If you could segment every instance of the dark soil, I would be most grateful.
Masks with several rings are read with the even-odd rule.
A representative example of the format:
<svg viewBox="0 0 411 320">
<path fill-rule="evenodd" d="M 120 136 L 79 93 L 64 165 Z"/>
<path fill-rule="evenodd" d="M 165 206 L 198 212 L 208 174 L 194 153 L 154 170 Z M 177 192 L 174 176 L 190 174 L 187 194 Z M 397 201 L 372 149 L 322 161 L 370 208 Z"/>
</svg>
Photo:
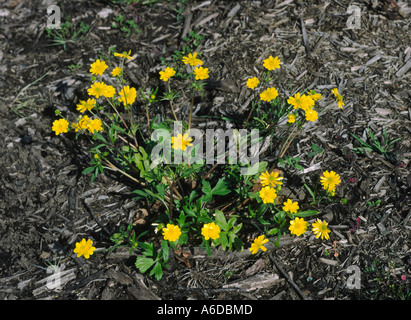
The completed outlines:
<svg viewBox="0 0 411 320">
<path fill-rule="evenodd" d="M 108 1 L 58 1 L 64 22 L 68 18 L 76 27 L 82 22 L 91 26 L 82 39 L 53 46 L 45 31 L 49 0 L 7 0 L 0 11 L 0 298 L 9 300 L 42 299 L 88 299 L 97 300 L 160 299 L 281 300 L 302 299 L 411 299 L 411 261 L 410 235 L 411 221 L 411 108 L 410 71 L 406 69 L 411 60 L 410 10 L 400 1 L 358 1 L 361 12 L 361 29 L 347 29 L 347 8 L 351 1 L 310 1 L 309 7 L 301 1 L 190 1 L 186 4 L 175 1 L 159 1 L 152 5 L 115 4 Z M 89 83 L 89 64 L 115 45 L 117 53 L 130 50 L 137 57 L 128 64 L 128 79 L 132 86 L 147 88 L 161 86 L 158 75 L 162 58 L 167 59 L 184 44 L 182 39 L 191 30 L 203 36 L 196 50 L 202 53 L 212 78 L 193 120 L 194 126 L 204 122 L 202 115 L 209 115 L 210 127 L 228 124 L 214 118 L 227 117 L 244 120 L 250 110 L 250 91 L 245 86 L 246 80 L 268 55 L 279 56 L 283 64 L 278 74 L 278 91 L 285 96 L 290 94 L 290 87 L 315 89 L 324 96 L 318 121 L 297 136 L 285 155 L 300 156 L 304 174 L 290 167 L 284 169 L 287 182 L 282 191 L 284 196 L 292 196 L 308 209 L 311 198 L 303 184 L 315 185 L 322 170 L 335 170 L 343 179 L 333 203 L 324 202 L 314 207 L 330 222 L 331 241 L 321 241 L 309 234 L 294 242 L 292 237 L 284 237 L 282 245 L 258 256 L 221 254 L 208 258 L 200 258 L 191 250 L 188 260 L 174 255 L 161 281 L 138 272 L 134 265 L 136 252 L 131 258 L 127 249 L 110 252 L 110 236 L 134 221 L 136 233 L 148 229 L 156 217 L 146 215 L 151 204 L 133 199 L 133 186 L 123 178 L 108 172 L 91 183 L 90 176 L 80 174 L 90 164 L 89 143 L 70 134 L 55 136 L 51 129 L 57 109 L 66 115 L 74 113 L 79 100 L 84 99 Z M 359 145 L 349 132 L 365 138 L 368 127 L 378 134 L 386 127 L 390 141 L 401 137 L 388 158 L 374 151 L 356 155 L 348 150 Z M 91 259 L 77 258 L 72 249 L 83 237 L 93 239 L 97 249 Z M 113 18 L 121 14 L 133 20 L 141 30 L 126 37 L 124 32 L 112 27 Z M 59 266 L 62 272 L 61 287 L 52 291 L 46 285 L 51 273 L 50 264 Z M 361 273 L 361 289 L 347 287 L 350 275 L 346 268 L 357 265 Z M 338 87 L 346 104 L 343 111 L 338 110 L 331 94 L 333 87 Z M 175 107 L 180 117 L 187 116 L 188 97 L 182 96 Z M 229 286 L 246 279 L 261 288 L 236 290 Z M 324 152 L 308 158 L 312 143 L 320 146 Z M 303 41 L 300 14 L 305 22 L 308 43 Z M 151 116 L 161 115 L 166 107 L 160 104 Z M 267 162 L 273 159 L 268 148 L 262 156 Z M 265 281 L 278 273 L 278 279 L 267 285 Z M 256 234 L 242 235 L 250 241 Z M 142 110 L 141 122 L 146 123 Z"/>
</svg>

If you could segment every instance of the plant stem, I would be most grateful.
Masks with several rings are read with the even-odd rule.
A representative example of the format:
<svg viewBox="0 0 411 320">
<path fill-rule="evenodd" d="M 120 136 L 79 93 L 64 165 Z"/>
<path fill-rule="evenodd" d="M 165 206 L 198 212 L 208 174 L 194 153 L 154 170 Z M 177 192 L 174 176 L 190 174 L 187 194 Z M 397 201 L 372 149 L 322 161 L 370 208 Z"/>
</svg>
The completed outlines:
<svg viewBox="0 0 411 320">
<path fill-rule="evenodd" d="M 298 128 L 287 144 L 286 144 L 284 148 L 279 156 L 279 159 L 283 157 L 286 151 L 287 150 L 294 139 L 300 131 L 301 130 L 301 126 L 300 128 Z"/>
<path fill-rule="evenodd" d="M 151 137 L 151 131 L 150 120 L 148 106 L 150 104 L 146 103 L 146 113 L 148 128 L 149 134 Z"/>
<path fill-rule="evenodd" d="M 191 121 L 193 108 L 194 100 L 194 92 L 193 94 L 190 106 L 189 122 L 188 123 L 188 130 L 190 130 L 191 126 Z"/>
<path fill-rule="evenodd" d="M 177 122 L 178 120 L 175 113 L 173 106 L 172 99 L 169 100 L 169 101 L 172 112 L 174 117 Z M 168 82 L 168 90 L 170 94 L 171 88 L 170 90 L 170 85 Z"/>
<path fill-rule="evenodd" d="M 254 109 L 255 105 L 255 103 L 252 103 L 252 107 L 248 116 L 245 122 L 245 124 L 248 123 L 249 120 Z"/>
<path fill-rule="evenodd" d="M 140 181 L 139 181 L 135 178 L 118 168 L 109 161 L 107 159 L 105 160 L 108 167 L 109 168 L 114 171 L 117 171 L 121 173 L 125 176 L 134 181 L 135 181 L 135 182 L 140 184 Z"/>
</svg>

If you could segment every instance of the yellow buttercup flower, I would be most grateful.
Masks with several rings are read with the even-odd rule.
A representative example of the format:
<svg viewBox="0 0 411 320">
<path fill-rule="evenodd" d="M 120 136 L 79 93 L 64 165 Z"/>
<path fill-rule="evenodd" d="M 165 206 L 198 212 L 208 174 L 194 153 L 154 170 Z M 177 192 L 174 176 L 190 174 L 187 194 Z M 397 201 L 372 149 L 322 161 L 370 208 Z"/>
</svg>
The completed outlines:
<svg viewBox="0 0 411 320">
<path fill-rule="evenodd" d="M 195 78 L 197 80 L 204 80 L 209 78 L 208 72 L 209 72 L 208 68 L 198 67 L 197 66 L 194 70 Z"/>
<path fill-rule="evenodd" d="M 112 73 L 113 78 L 114 77 L 121 75 L 123 69 L 121 67 L 117 67 L 113 69 L 111 75 Z"/>
<path fill-rule="evenodd" d="M 283 211 L 293 213 L 297 213 L 297 212 L 299 208 L 298 202 L 294 202 L 290 199 L 287 200 L 287 201 L 283 203 Z"/>
<path fill-rule="evenodd" d="M 91 87 L 87 90 L 89 95 L 94 96 L 97 98 L 104 95 L 107 85 L 103 82 L 96 82 L 92 84 Z"/>
<path fill-rule="evenodd" d="M 311 109 L 309 109 L 305 111 L 306 120 L 308 121 L 312 121 L 313 122 L 317 120 L 318 118 L 318 114 L 315 110 Z"/>
<path fill-rule="evenodd" d="M 103 91 L 103 96 L 105 96 L 107 98 L 112 98 L 115 94 L 115 89 L 114 87 L 110 85 L 106 85 L 104 92 Z"/>
<path fill-rule="evenodd" d="M 98 132 L 103 130 L 102 123 L 102 121 L 101 120 L 97 118 L 98 119 L 89 120 L 87 127 L 87 128 L 90 132 L 90 133 L 94 134 L 95 130 L 96 131 Z"/>
<path fill-rule="evenodd" d="M 272 87 L 267 89 L 260 94 L 260 98 L 262 101 L 266 101 L 269 102 L 274 99 L 278 96 L 278 91 L 274 88 Z"/>
<path fill-rule="evenodd" d="M 197 57 L 197 52 L 192 53 L 194 54 L 189 53 L 188 56 L 184 56 L 182 59 L 182 60 L 184 64 L 188 64 L 192 66 L 196 66 L 201 65 L 204 63 L 199 59 Z"/>
<path fill-rule="evenodd" d="M 213 222 L 212 223 L 204 224 L 204 225 L 201 231 L 201 234 L 204 236 L 205 240 L 209 240 L 210 238 L 214 240 L 218 239 L 220 234 L 221 230 L 219 226 Z"/>
<path fill-rule="evenodd" d="M 289 114 L 288 117 L 288 123 L 294 123 L 296 118 L 297 117 L 293 114 Z"/>
<path fill-rule="evenodd" d="M 135 88 L 128 86 L 126 86 L 120 90 L 119 95 L 120 97 L 117 99 L 122 102 L 124 106 L 131 105 L 133 104 L 137 96 L 137 93 Z"/>
<path fill-rule="evenodd" d="M 282 181 L 283 177 L 280 177 L 278 172 L 273 172 L 269 173 L 267 170 L 266 172 L 262 173 L 259 178 L 261 179 L 261 184 L 264 186 L 271 186 L 282 185 L 281 179 Z"/>
<path fill-rule="evenodd" d="M 52 129 L 55 133 L 57 135 L 68 132 L 69 123 L 67 120 L 63 119 L 58 119 L 60 120 L 55 120 L 52 125 Z"/>
<path fill-rule="evenodd" d="M 321 100 L 322 99 L 322 95 L 318 93 L 317 94 L 315 90 L 312 90 L 308 92 L 309 97 L 310 97 L 315 101 Z"/>
<path fill-rule="evenodd" d="M 166 224 L 168 225 L 164 228 L 162 230 L 164 238 L 164 240 L 167 240 L 173 242 L 177 240 L 180 236 L 182 234 L 179 226 L 178 225 Z"/>
<path fill-rule="evenodd" d="M 253 89 L 258 86 L 259 82 L 259 79 L 256 77 L 252 77 L 254 78 L 250 78 L 247 80 L 247 84 L 246 84 L 248 88 Z"/>
<path fill-rule="evenodd" d="M 280 68 L 280 64 L 281 62 L 279 58 L 276 56 L 274 59 L 271 55 L 270 57 L 266 59 L 263 61 L 263 65 L 266 69 L 270 70 L 274 70 L 278 68 Z"/>
<path fill-rule="evenodd" d="M 91 98 L 90 98 L 86 101 L 80 100 L 80 103 L 78 104 L 76 109 L 82 113 L 86 112 L 84 111 L 89 111 L 94 108 L 94 107 L 96 103 L 95 99 Z"/>
<path fill-rule="evenodd" d="M 276 190 L 275 189 L 268 186 L 264 187 L 260 190 L 259 195 L 263 202 L 264 203 L 274 203 L 274 201 L 277 196 Z"/>
<path fill-rule="evenodd" d="M 87 240 L 83 238 L 81 241 L 76 243 L 76 248 L 74 249 L 74 253 L 77 253 L 77 257 L 79 257 L 83 255 L 85 259 L 89 259 L 90 255 L 91 255 L 95 252 L 94 251 L 96 248 L 91 245 L 93 245 L 93 241 L 89 239 Z"/>
<path fill-rule="evenodd" d="M 250 250 L 252 254 L 256 254 L 258 251 L 260 249 L 265 252 L 267 250 L 264 246 L 265 242 L 266 243 L 270 241 L 267 239 L 266 240 L 264 235 L 260 235 L 262 236 L 257 237 L 251 245 L 252 246 L 248 249 Z"/>
<path fill-rule="evenodd" d="M 343 109 L 342 105 L 343 106 L 345 105 L 343 101 L 343 98 L 339 93 L 337 88 L 333 88 L 335 89 L 332 89 L 332 93 L 333 93 L 335 97 L 337 102 L 338 102 L 338 107 L 341 109 Z"/>
<path fill-rule="evenodd" d="M 129 50 L 128 54 L 127 52 L 119 53 L 114 53 L 114 57 L 115 56 L 122 58 L 126 58 L 127 60 L 134 59 L 134 58 L 130 56 L 131 52 L 131 50 Z"/>
<path fill-rule="evenodd" d="M 160 80 L 162 80 L 166 82 L 173 76 L 174 76 L 176 72 L 173 68 L 169 67 L 166 67 L 164 71 L 161 71 L 159 72 L 160 76 Z"/>
<path fill-rule="evenodd" d="M 187 146 L 191 146 L 192 138 L 188 136 L 190 135 L 187 133 L 183 134 L 185 135 L 179 134 L 176 136 L 171 137 L 172 148 L 175 149 L 180 149 L 184 151 L 187 147 Z"/>
<path fill-rule="evenodd" d="M 105 61 L 100 61 L 98 58 L 91 66 L 90 72 L 94 75 L 99 75 L 101 76 L 108 67 Z"/>
<path fill-rule="evenodd" d="M 309 96 L 307 96 L 304 94 L 303 93 L 302 97 L 298 91 L 294 96 L 295 97 L 288 97 L 290 98 L 286 101 L 291 105 L 293 105 L 294 109 L 301 109 L 305 111 L 309 110 L 310 109 L 314 106 L 315 103 L 313 99 Z"/>
<path fill-rule="evenodd" d="M 296 217 L 296 218 L 290 221 L 290 224 L 289 229 L 291 234 L 296 234 L 294 235 L 299 236 L 302 234 L 306 232 L 308 224 L 303 218 Z"/>
<path fill-rule="evenodd" d="M 326 240 L 329 240 L 329 233 L 331 232 L 328 228 L 328 224 L 325 220 L 323 221 L 317 218 L 317 219 L 312 225 L 312 230 L 316 236 L 316 238 L 322 237 L 321 238 L 321 239 L 326 238 Z"/>
<path fill-rule="evenodd" d="M 90 118 L 86 115 L 82 116 L 80 116 L 78 121 L 77 122 L 72 124 L 75 130 L 75 132 L 77 132 L 81 130 L 84 130 L 88 128 L 88 124 L 90 120 Z"/>
<path fill-rule="evenodd" d="M 335 190 L 336 185 L 337 185 L 341 182 L 340 177 L 338 174 L 333 171 L 327 172 L 329 171 L 325 171 L 320 178 L 321 183 L 323 186 L 325 190 L 329 190 L 330 191 Z"/>
</svg>

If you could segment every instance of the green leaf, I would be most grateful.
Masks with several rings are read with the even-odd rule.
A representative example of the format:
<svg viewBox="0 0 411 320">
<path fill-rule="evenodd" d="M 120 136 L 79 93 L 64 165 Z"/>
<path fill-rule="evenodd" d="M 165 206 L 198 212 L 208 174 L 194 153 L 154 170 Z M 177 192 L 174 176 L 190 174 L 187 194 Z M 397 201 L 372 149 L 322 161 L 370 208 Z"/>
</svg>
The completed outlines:
<svg viewBox="0 0 411 320">
<path fill-rule="evenodd" d="M 162 240 L 162 247 L 163 255 L 163 259 L 165 263 L 168 261 L 169 257 L 169 250 L 168 241 L 164 240 Z"/>
<path fill-rule="evenodd" d="M 310 194 L 312 196 L 313 200 L 312 204 L 315 203 L 315 195 L 313 191 L 309 188 L 307 184 L 304 184 L 304 186 L 305 186 L 307 190 Z"/>
<path fill-rule="evenodd" d="M 234 234 L 238 233 L 241 229 L 242 227 L 242 223 L 240 223 L 240 224 L 234 227 L 232 231 L 230 231 L 230 234 Z"/>
<path fill-rule="evenodd" d="M 290 218 L 298 217 L 302 218 L 309 217 L 315 215 L 316 215 L 320 212 L 313 210 L 306 210 L 308 211 L 299 212 L 295 214 L 289 214 Z"/>
<path fill-rule="evenodd" d="M 207 195 L 207 194 L 211 193 L 211 186 L 209 182 L 205 180 L 203 180 L 202 183 L 203 183 L 202 192 Z"/>
<path fill-rule="evenodd" d="M 215 187 L 213 188 L 212 193 L 216 195 L 225 195 L 231 192 L 231 190 L 227 188 L 229 184 L 223 180 L 225 179 L 223 178 L 221 179 L 219 179 Z"/>
<path fill-rule="evenodd" d="M 143 255 L 148 256 L 153 256 L 154 252 L 154 247 L 152 243 L 145 243 L 141 242 L 143 243 L 139 243 L 142 248 L 142 249 L 146 250 L 142 252 Z"/>
<path fill-rule="evenodd" d="M 87 167 L 89 168 L 85 168 L 82 172 L 82 174 L 88 174 L 94 171 L 94 167 Z"/>
<path fill-rule="evenodd" d="M 135 264 L 137 268 L 138 268 L 141 273 L 145 273 L 154 263 L 154 261 L 152 258 L 142 257 L 137 257 Z"/>
<path fill-rule="evenodd" d="M 215 214 L 216 216 L 216 221 L 217 223 L 223 230 L 228 231 L 229 228 L 225 217 L 222 211 L 216 210 Z"/>
<path fill-rule="evenodd" d="M 202 197 L 202 202 L 207 202 L 211 200 L 213 195 L 225 195 L 231 192 L 231 191 L 228 187 L 229 183 L 225 182 L 224 178 L 220 178 L 214 188 L 211 189 L 211 186 L 209 182 L 205 180 L 203 180 L 203 184 L 202 191 L 205 195 L 206 196 Z"/>
<path fill-rule="evenodd" d="M 144 198 L 148 197 L 148 194 L 146 193 L 142 190 L 135 190 L 131 192 L 139 195 L 143 197 Z"/>
<path fill-rule="evenodd" d="M 105 143 L 107 143 L 107 140 L 99 133 L 95 131 L 94 136 L 95 138 Z"/>
<path fill-rule="evenodd" d="M 218 239 L 216 240 L 220 240 L 218 242 L 223 248 L 224 249 L 226 248 L 228 244 L 227 233 L 222 231 L 221 233 L 220 231 L 220 235 Z"/>
<path fill-rule="evenodd" d="M 160 279 L 161 281 L 162 275 L 163 273 L 161 264 L 158 262 L 156 262 L 156 263 L 151 271 L 149 275 L 152 276 L 154 274 L 156 279 L 159 281 Z"/>
<path fill-rule="evenodd" d="M 208 256 L 211 256 L 211 250 L 210 246 L 209 241 L 205 240 L 206 247 L 206 251 Z"/>
<path fill-rule="evenodd" d="M 279 230 L 278 228 L 274 228 L 269 230 L 266 232 L 266 233 L 267 236 L 271 236 L 276 234 L 280 231 Z"/>
</svg>

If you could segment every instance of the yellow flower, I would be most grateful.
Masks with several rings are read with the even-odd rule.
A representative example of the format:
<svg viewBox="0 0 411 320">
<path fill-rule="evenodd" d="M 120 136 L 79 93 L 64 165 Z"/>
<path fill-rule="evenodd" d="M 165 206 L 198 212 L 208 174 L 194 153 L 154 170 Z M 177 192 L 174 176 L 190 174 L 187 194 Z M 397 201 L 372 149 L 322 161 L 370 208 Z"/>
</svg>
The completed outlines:
<svg viewBox="0 0 411 320">
<path fill-rule="evenodd" d="M 258 86 L 259 82 L 259 79 L 256 77 L 252 77 L 254 78 L 250 78 L 247 80 L 247 84 L 246 84 L 248 88 L 253 89 Z"/>
<path fill-rule="evenodd" d="M 80 104 L 77 104 L 77 108 L 76 109 L 82 113 L 84 113 L 86 110 L 89 111 L 94 107 L 96 103 L 95 99 L 91 98 L 90 98 L 86 101 L 80 100 Z"/>
<path fill-rule="evenodd" d="M 288 97 L 290 98 L 286 101 L 291 105 L 293 105 L 294 109 L 298 109 L 299 108 L 305 111 L 312 108 L 313 107 L 315 103 L 313 99 L 311 97 L 304 95 L 301 96 L 299 92 L 298 92 L 293 96 L 295 97 Z"/>
<path fill-rule="evenodd" d="M 279 58 L 276 56 L 274 59 L 271 55 L 270 57 L 264 60 L 263 65 L 266 69 L 270 70 L 274 70 L 278 68 L 280 68 L 280 64 L 281 62 Z"/>
<path fill-rule="evenodd" d="M 105 61 L 101 61 L 97 59 L 91 66 L 90 72 L 94 75 L 99 75 L 101 76 L 108 67 Z"/>
<path fill-rule="evenodd" d="M 264 187 L 260 190 L 259 195 L 263 202 L 264 203 L 274 203 L 274 201 L 277 196 L 276 191 L 275 189 L 268 186 Z"/>
<path fill-rule="evenodd" d="M 194 70 L 195 78 L 197 80 L 204 80 L 209 78 L 208 72 L 209 72 L 208 68 L 198 67 L 197 66 Z"/>
<path fill-rule="evenodd" d="M 130 56 L 131 52 L 131 51 L 130 49 L 128 53 L 124 51 L 123 53 L 114 53 L 114 57 L 115 56 L 122 58 L 126 58 L 127 60 L 134 59 L 134 58 Z"/>
<path fill-rule="evenodd" d="M 214 240 L 218 239 L 221 231 L 219 226 L 213 222 L 212 223 L 206 224 L 204 224 L 203 229 L 202 227 L 201 233 L 205 238 L 205 240 L 209 240 L 210 238 Z"/>
<path fill-rule="evenodd" d="M 103 93 L 103 95 L 107 98 L 112 98 L 114 96 L 115 92 L 115 88 L 113 86 L 109 85 L 107 85 Z"/>
<path fill-rule="evenodd" d="M 315 90 L 312 90 L 308 92 L 309 97 L 310 97 L 315 101 L 321 100 L 322 99 L 322 95 L 318 93 L 317 94 Z"/>
<path fill-rule="evenodd" d="M 78 121 L 77 122 L 72 124 L 75 130 L 75 132 L 78 132 L 80 130 L 84 130 L 88 128 L 88 124 L 90 120 L 90 118 L 86 115 L 82 116 L 80 116 Z"/>
<path fill-rule="evenodd" d="M 181 231 L 178 225 L 177 226 L 170 224 L 166 224 L 168 225 L 164 228 L 162 230 L 164 238 L 164 240 L 167 240 L 173 242 L 177 240 L 180 236 L 181 235 Z"/>
<path fill-rule="evenodd" d="M 96 131 L 98 132 L 103 130 L 102 123 L 100 119 L 92 119 L 94 120 L 89 120 L 87 127 L 87 128 L 90 132 L 90 133 L 94 134 L 95 130 Z"/>
<path fill-rule="evenodd" d="M 318 119 L 318 114 L 315 110 L 311 109 L 309 109 L 305 111 L 306 120 L 308 121 L 312 121 L 313 122 Z"/>
<path fill-rule="evenodd" d="M 299 208 L 298 202 L 294 202 L 290 199 L 287 200 L 287 201 L 283 203 L 283 211 L 293 213 L 297 213 L 297 212 Z"/>
<path fill-rule="evenodd" d="M 91 245 L 93 245 L 93 241 L 89 239 L 86 241 L 87 240 L 83 238 L 81 241 L 76 243 L 76 248 L 74 249 L 74 253 L 77 253 L 77 257 L 84 255 L 84 258 L 87 259 L 94 253 L 94 251 L 96 248 Z"/>
<path fill-rule="evenodd" d="M 184 151 L 187 147 L 193 145 L 189 142 L 192 142 L 192 138 L 191 137 L 190 138 L 188 133 L 183 134 L 185 135 L 179 134 L 176 136 L 171 137 L 172 148 L 175 149 L 180 149 Z"/>
<path fill-rule="evenodd" d="M 335 89 L 332 89 L 332 93 L 333 93 L 335 97 L 337 102 L 338 102 L 338 107 L 341 109 L 343 109 L 342 105 L 343 106 L 345 105 L 342 99 L 344 98 L 339 94 L 339 93 L 337 88 L 333 88 Z"/>
<path fill-rule="evenodd" d="M 192 66 L 196 66 L 201 65 L 204 63 L 199 59 L 197 57 L 197 52 L 194 52 L 194 54 L 189 53 L 187 58 L 187 56 L 184 56 L 182 59 L 182 60 L 184 64 L 188 64 Z"/>
<path fill-rule="evenodd" d="M 296 217 L 296 218 L 290 221 L 290 224 L 289 229 L 291 234 L 296 234 L 294 235 L 299 236 L 304 233 L 307 229 L 308 223 L 302 218 L 300 218 Z"/>
<path fill-rule="evenodd" d="M 296 118 L 297 117 L 293 114 L 289 114 L 288 117 L 288 123 L 294 123 Z"/>
<path fill-rule="evenodd" d="M 267 172 L 262 173 L 259 178 L 261 179 L 261 184 L 264 186 L 269 186 L 269 185 L 274 187 L 276 185 L 282 185 L 281 179 L 282 181 L 283 177 L 280 177 L 278 172 L 274 172 L 268 173 L 268 171 L 265 171 Z"/>
<path fill-rule="evenodd" d="M 87 90 L 89 95 L 94 96 L 97 98 L 104 95 L 107 85 L 103 82 L 94 82 L 88 90 Z"/>
<path fill-rule="evenodd" d="M 340 177 L 338 174 L 333 171 L 327 172 L 329 171 L 325 171 L 320 178 L 321 183 L 323 186 L 325 190 L 327 190 L 331 191 L 335 190 L 336 185 L 337 185 L 341 182 Z"/>
<path fill-rule="evenodd" d="M 64 133 L 68 132 L 69 123 L 67 120 L 63 119 L 58 119 L 60 120 L 56 120 L 53 122 L 52 129 L 55 133 L 57 135 L 61 134 L 59 133 Z"/>
<path fill-rule="evenodd" d="M 266 101 L 269 102 L 274 99 L 278 96 L 278 91 L 274 88 L 268 88 L 268 89 L 264 91 L 260 94 L 260 98 L 262 101 Z"/>
<path fill-rule="evenodd" d="M 131 105 L 133 104 L 136 98 L 137 94 L 136 89 L 132 87 L 131 89 L 130 86 L 125 86 L 119 93 L 119 100 L 124 103 L 123 104 L 124 106 Z"/>
<path fill-rule="evenodd" d="M 117 67 L 113 69 L 112 73 L 111 73 L 113 77 L 115 77 L 121 75 L 123 69 L 121 67 Z"/>
<path fill-rule="evenodd" d="M 160 76 L 160 80 L 162 80 L 166 82 L 173 76 L 174 76 L 176 72 L 173 68 L 169 67 L 166 67 L 164 71 L 161 71 L 159 72 Z"/>
<path fill-rule="evenodd" d="M 329 240 L 329 236 L 330 230 L 327 228 L 328 224 L 325 220 L 323 221 L 322 221 L 317 218 L 316 223 L 315 221 L 312 225 L 312 230 L 316 236 L 316 238 L 319 238 L 321 235 L 321 239 L 326 238 L 326 240 Z"/>
<path fill-rule="evenodd" d="M 254 241 L 249 249 L 250 250 L 252 254 L 256 254 L 258 251 L 260 249 L 265 252 L 267 250 L 263 245 L 269 241 L 268 239 L 264 239 L 265 237 L 266 236 L 262 235 L 255 239 L 254 240 Z"/>
</svg>

